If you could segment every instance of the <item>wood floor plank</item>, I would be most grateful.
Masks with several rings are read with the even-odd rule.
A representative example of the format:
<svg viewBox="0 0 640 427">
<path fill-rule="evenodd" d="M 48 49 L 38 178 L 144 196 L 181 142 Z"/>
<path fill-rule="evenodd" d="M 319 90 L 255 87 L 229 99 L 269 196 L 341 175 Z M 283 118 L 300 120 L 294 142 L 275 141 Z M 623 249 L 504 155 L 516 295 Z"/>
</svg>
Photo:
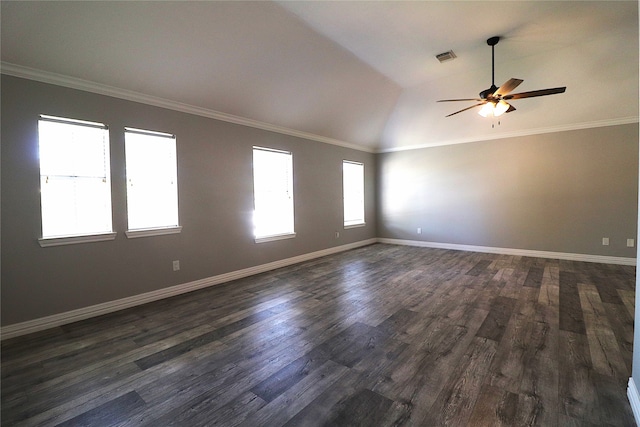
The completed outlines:
<svg viewBox="0 0 640 427">
<path fill-rule="evenodd" d="M 468 271 L 467 271 L 466 275 L 477 276 L 483 273 L 487 273 L 488 268 L 492 261 L 488 260 L 480 260 Z"/>
<path fill-rule="evenodd" d="M 310 374 L 314 370 L 323 365 L 329 359 L 320 355 L 315 356 L 313 353 L 308 353 L 280 370 L 251 389 L 252 392 L 267 402 L 270 402 L 278 396 Z"/>
<path fill-rule="evenodd" d="M 290 303 L 286 302 L 263 311 L 257 312 L 239 320 L 225 325 L 219 328 L 186 341 L 156 353 L 134 361 L 140 368 L 144 370 L 191 351 L 195 348 L 217 341 L 233 333 L 259 322 L 262 322 L 274 316 L 287 308 Z"/>
<path fill-rule="evenodd" d="M 518 395 L 487 384 L 484 384 L 478 398 L 473 408 L 472 414 L 467 425 L 482 427 L 496 427 L 501 426 L 508 427 L 516 425 L 516 412 L 518 408 Z"/>
<path fill-rule="evenodd" d="M 539 354 L 533 354 L 528 360 L 522 378 L 519 396 L 518 410 L 515 425 L 526 425 L 551 426 L 558 425 L 558 414 L 559 410 L 558 401 L 559 367 L 559 362 L 555 359 L 550 359 Z"/>
<path fill-rule="evenodd" d="M 516 303 L 515 299 L 497 296 L 499 297 L 496 297 L 488 314 L 476 335 L 496 341 L 500 341 L 503 335 L 511 316 Z"/>
<path fill-rule="evenodd" d="M 132 391 L 102 405 L 59 424 L 56 427 L 72 427 L 82 425 L 99 425 L 104 426 L 116 424 L 129 416 L 129 412 L 144 405 L 144 402 L 136 392 Z"/>
<path fill-rule="evenodd" d="M 559 286 L 560 290 L 559 294 L 560 302 L 560 330 L 564 331 L 573 332 L 585 335 L 586 331 L 582 309 L 580 303 L 580 297 L 578 291 L 576 275 L 570 271 L 561 271 L 559 277 Z"/>
<path fill-rule="evenodd" d="M 633 350 L 634 328 L 634 322 L 633 317 L 630 316 L 624 305 L 612 304 L 603 303 L 611 329 L 614 334 L 620 348 L 621 355 L 626 365 L 627 371 L 631 373 L 632 365 L 632 358 Z"/>
<path fill-rule="evenodd" d="M 519 295 L 524 277 L 522 274 L 522 270 L 517 268 L 512 263 L 512 267 L 504 268 L 495 275 L 493 280 L 499 280 L 504 283 L 500 292 L 500 296 L 510 298 L 517 299 Z"/>
<path fill-rule="evenodd" d="M 497 345 L 496 354 L 489 369 L 489 374 L 486 382 L 492 385 L 517 394 L 520 389 L 521 383 L 528 361 L 528 348 L 533 329 L 533 324 L 527 317 L 520 315 L 514 315 L 511 319 L 508 325 L 503 338 Z"/>
<path fill-rule="evenodd" d="M 544 272 L 544 268 L 540 267 L 532 266 L 527 274 L 525 281 L 523 286 L 529 287 L 540 288 L 542 281 Z"/>
<path fill-rule="evenodd" d="M 283 425 L 292 418 L 300 411 L 341 377 L 348 372 L 349 369 L 330 360 L 321 367 L 279 396 L 267 405 L 263 407 L 251 415 L 239 425 L 250 427 Z"/>
<path fill-rule="evenodd" d="M 635 275 L 634 267 L 505 255 L 376 244 L 297 264 L 156 302 L 2 342 L 1 424 L 15 426 L 110 425 L 119 427 L 187 425 L 191 427 L 217 425 L 321 426 L 334 425 L 419 426 L 457 425 L 630 426 L 634 419 L 625 394 L 632 358 Z"/>
<path fill-rule="evenodd" d="M 561 331 L 559 351 L 564 357 L 559 360 L 559 399 L 560 405 L 559 412 L 573 418 L 593 423 L 597 425 L 602 421 L 598 409 L 598 399 L 593 369 L 590 355 L 589 344 L 586 336 L 575 332 Z"/>
<path fill-rule="evenodd" d="M 386 416 L 386 412 L 393 406 L 393 401 L 379 394 L 367 389 L 359 390 L 344 401 L 334 407 L 332 411 L 333 415 L 328 421 L 328 425 L 374 425 Z"/>
<path fill-rule="evenodd" d="M 594 286 L 583 285 L 579 285 L 579 291 L 585 322 L 589 347 L 593 369 L 600 374 L 617 378 L 625 381 L 632 374 L 627 369 L 626 365 L 622 357 L 618 343 L 609 323 L 605 309 L 600 298 L 600 294 Z"/>
<path fill-rule="evenodd" d="M 435 402 L 431 407 L 426 418 L 422 421 L 422 425 L 463 425 L 467 424 L 481 390 L 484 380 L 496 351 L 497 343 L 491 339 L 476 337 L 470 345 L 460 364 L 454 370 Z"/>
<path fill-rule="evenodd" d="M 332 425 L 328 422 L 326 414 L 333 416 L 339 410 L 344 407 L 344 403 L 360 391 L 364 389 L 370 389 L 383 380 L 388 367 L 401 359 L 388 360 L 383 358 L 377 365 L 365 368 L 361 366 L 350 370 L 335 383 L 331 388 L 326 390 L 288 421 L 285 425 L 289 427 L 297 426 L 304 427 Z M 399 421 L 407 417 L 409 412 L 409 406 L 393 401 L 392 407 L 385 415 L 386 422 L 380 419 L 377 420 L 377 425 L 402 425 Z M 405 348 L 405 356 L 413 353 L 410 349 Z"/>
<path fill-rule="evenodd" d="M 257 396 L 250 392 L 245 392 L 228 403 L 219 407 L 216 399 L 211 400 L 204 399 L 196 405 L 190 407 L 179 414 L 167 414 L 160 422 L 167 422 L 161 425 L 170 426 L 181 426 L 188 425 L 192 426 L 205 425 L 222 425 L 229 426 L 238 424 L 242 421 L 249 415 L 256 412 L 267 404 Z M 155 421 L 150 426 L 158 425 Z"/>
<path fill-rule="evenodd" d="M 630 316 L 633 318 L 635 314 L 635 291 L 624 290 L 618 289 L 618 293 L 620 296 L 622 301 Z"/>
</svg>

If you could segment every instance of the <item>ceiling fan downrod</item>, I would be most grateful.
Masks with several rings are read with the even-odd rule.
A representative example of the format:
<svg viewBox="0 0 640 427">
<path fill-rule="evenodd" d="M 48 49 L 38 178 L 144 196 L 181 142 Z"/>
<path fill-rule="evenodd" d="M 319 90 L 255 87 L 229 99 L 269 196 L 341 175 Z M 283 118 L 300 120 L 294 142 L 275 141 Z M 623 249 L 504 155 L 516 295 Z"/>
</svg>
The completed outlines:
<svg viewBox="0 0 640 427">
<path fill-rule="evenodd" d="M 495 87 L 495 58 L 494 49 L 495 45 L 499 42 L 500 38 L 499 36 L 496 36 L 492 37 L 487 40 L 487 44 L 491 46 L 492 52 L 492 87 Z"/>
<path fill-rule="evenodd" d="M 495 85 L 495 54 L 494 49 L 495 45 L 499 42 L 500 38 L 499 36 L 495 36 L 487 39 L 487 45 L 491 46 L 492 56 L 492 84 L 490 88 L 483 91 L 479 93 L 480 99 L 487 99 L 488 96 L 492 94 L 498 89 Z"/>
</svg>

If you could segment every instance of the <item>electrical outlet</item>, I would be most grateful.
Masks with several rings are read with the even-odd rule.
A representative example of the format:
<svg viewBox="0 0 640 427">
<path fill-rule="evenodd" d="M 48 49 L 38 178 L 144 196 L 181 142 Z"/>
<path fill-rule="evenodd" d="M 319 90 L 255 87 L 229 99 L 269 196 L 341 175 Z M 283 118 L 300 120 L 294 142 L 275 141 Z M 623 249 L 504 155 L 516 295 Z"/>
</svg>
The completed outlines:
<svg viewBox="0 0 640 427">
<path fill-rule="evenodd" d="M 609 245 L 609 238 L 607 237 L 603 237 L 602 240 L 602 245 L 607 246 Z"/>
<path fill-rule="evenodd" d="M 173 263 L 173 271 L 179 271 L 180 269 L 180 261 L 178 260 L 174 260 Z"/>
<path fill-rule="evenodd" d="M 340 234 L 337 230 L 335 233 L 335 237 L 337 240 L 340 236 Z"/>
<path fill-rule="evenodd" d="M 423 228 L 419 227 L 417 229 L 417 234 L 422 234 L 422 229 Z"/>
<path fill-rule="evenodd" d="M 634 239 L 627 239 L 627 247 L 634 247 Z"/>
</svg>

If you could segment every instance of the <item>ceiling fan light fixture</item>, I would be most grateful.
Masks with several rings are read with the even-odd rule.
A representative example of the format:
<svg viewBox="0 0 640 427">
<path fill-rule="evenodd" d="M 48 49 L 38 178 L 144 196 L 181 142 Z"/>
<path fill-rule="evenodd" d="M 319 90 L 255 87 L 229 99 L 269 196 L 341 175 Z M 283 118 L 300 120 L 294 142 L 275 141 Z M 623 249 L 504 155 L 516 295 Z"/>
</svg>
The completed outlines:
<svg viewBox="0 0 640 427">
<path fill-rule="evenodd" d="M 481 109 L 481 110 L 477 113 L 483 117 L 498 117 L 505 113 L 509 108 L 509 104 L 502 100 L 496 102 L 487 102 Z"/>
<path fill-rule="evenodd" d="M 509 108 L 509 104 L 502 100 L 500 100 L 494 107 L 493 115 L 496 117 L 500 116 L 506 112 Z"/>
<path fill-rule="evenodd" d="M 487 102 L 477 113 L 483 117 L 490 117 L 494 115 L 494 107 L 493 103 L 489 102 Z"/>
</svg>

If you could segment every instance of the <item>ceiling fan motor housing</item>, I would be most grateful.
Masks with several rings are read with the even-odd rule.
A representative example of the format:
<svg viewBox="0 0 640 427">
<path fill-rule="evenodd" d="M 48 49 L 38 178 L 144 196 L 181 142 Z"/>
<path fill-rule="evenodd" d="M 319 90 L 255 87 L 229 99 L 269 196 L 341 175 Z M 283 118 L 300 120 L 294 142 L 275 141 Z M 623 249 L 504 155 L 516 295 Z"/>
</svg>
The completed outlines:
<svg viewBox="0 0 640 427">
<path fill-rule="evenodd" d="M 486 99 L 495 92 L 498 88 L 495 85 L 491 84 L 493 85 L 489 88 L 479 93 L 480 98 L 482 99 Z"/>
</svg>

